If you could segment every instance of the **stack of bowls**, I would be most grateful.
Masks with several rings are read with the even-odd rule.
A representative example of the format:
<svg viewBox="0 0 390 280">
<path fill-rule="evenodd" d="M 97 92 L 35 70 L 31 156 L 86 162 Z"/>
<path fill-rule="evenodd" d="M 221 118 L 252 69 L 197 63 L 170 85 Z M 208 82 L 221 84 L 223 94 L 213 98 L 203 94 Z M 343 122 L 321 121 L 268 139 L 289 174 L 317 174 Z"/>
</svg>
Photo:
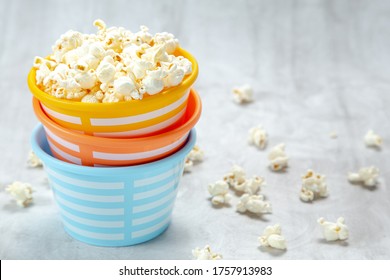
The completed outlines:
<svg viewBox="0 0 390 280">
<path fill-rule="evenodd" d="M 29 72 L 28 84 L 33 96 L 33 106 L 35 114 L 41 123 L 34 131 L 32 137 L 32 148 L 39 158 L 43 161 L 56 202 L 59 207 L 65 230 L 74 238 L 90 244 L 104 246 L 125 246 L 147 241 L 161 234 L 169 225 L 179 182 L 183 171 L 185 157 L 195 144 L 196 134 L 194 127 L 201 115 L 201 101 L 195 90 L 191 88 L 198 75 L 198 64 L 191 54 L 182 49 L 178 49 L 176 54 L 184 56 L 192 62 L 193 70 L 178 86 L 169 88 L 158 94 L 144 97 L 144 99 L 113 103 L 85 103 L 55 98 L 39 89 L 36 84 L 34 68 Z"/>
</svg>

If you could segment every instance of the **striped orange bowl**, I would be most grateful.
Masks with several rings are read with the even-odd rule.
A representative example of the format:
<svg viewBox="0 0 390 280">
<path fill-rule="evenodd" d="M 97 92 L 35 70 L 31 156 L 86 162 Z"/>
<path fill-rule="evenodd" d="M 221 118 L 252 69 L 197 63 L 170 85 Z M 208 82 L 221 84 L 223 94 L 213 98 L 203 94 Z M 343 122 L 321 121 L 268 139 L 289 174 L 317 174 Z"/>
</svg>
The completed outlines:
<svg viewBox="0 0 390 280">
<path fill-rule="evenodd" d="M 187 107 L 182 120 L 171 127 L 167 128 L 157 135 L 123 139 L 101 137 L 82 134 L 63 127 L 52 120 L 48 116 L 45 112 L 41 103 L 38 99 L 33 98 L 33 105 L 34 111 L 40 122 L 43 124 L 52 154 L 57 158 L 64 161 L 80 165 L 89 166 L 124 166 L 141 164 L 157 160 L 165 157 L 179 150 L 186 142 L 188 134 L 200 118 L 201 110 L 201 101 L 195 90 L 191 89 L 189 95 Z"/>
<path fill-rule="evenodd" d="M 57 98 L 43 91 L 37 86 L 35 77 L 36 72 L 33 67 L 28 76 L 28 85 L 31 92 L 41 103 L 42 108 L 48 117 L 63 127 L 89 135 L 113 138 L 120 138 L 137 137 L 155 134 L 181 120 L 185 114 L 190 88 L 195 81 L 198 75 L 198 65 L 194 57 L 189 52 L 179 48 L 174 54 L 183 56 L 190 60 L 192 64 L 192 73 L 187 75 L 179 85 L 165 90 L 155 95 L 145 95 L 142 100 L 135 100 L 112 103 L 87 103 Z"/>
</svg>

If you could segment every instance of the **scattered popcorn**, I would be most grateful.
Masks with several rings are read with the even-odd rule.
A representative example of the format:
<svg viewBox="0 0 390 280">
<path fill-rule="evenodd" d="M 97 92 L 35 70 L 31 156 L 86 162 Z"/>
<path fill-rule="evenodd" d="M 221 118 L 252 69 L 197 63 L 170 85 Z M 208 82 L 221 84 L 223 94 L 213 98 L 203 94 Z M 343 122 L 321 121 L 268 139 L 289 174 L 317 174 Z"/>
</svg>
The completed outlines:
<svg viewBox="0 0 390 280">
<path fill-rule="evenodd" d="M 195 260 L 220 260 L 224 257 L 220 254 L 219 254 L 212 252 L 210 246 L 206 244 L 205 248 L 201 249 L 198 247 L 193 250 L 192 251 L 193 256 L 197 259 Z"/>
<path fill-rule="evenodd" d="M 263 185 L 265 185 L 265 179 L 259 176 L 253 176 L 253 177 L 249 179 L 245 179 L 245 182 L 241 184 L 234 184 L 233 186 L 236 191 L 240 192 L 244 192 L 251 195 L 258 194 L 256 193 L 260 192 L 262 184 Z"/>
<path fill-rule="evenodd" d="M 263 150 L 265 147 L 267 143 L 267 133 L 260 124 L 256 127 L 254 127 L 249 130 L 249 144 L 252 144 L 256 146 L 260 149 Z"/>
<path fill-rule="evenodd" d="M 192 171 L 193 163 L 193 161 L 188 158 L 185 159 L 184 168 L 184 173 L 188 173 Z"/>
<path fill-rule="evenodd" d="M 31 185 L 26 183 L 18 182 L 20 181 L 16 181 L 9 185 L 6 189 L 6 191 L 12 195 L 15 199 L 17 203 L 20 207 L 26 207 L 31 203 L 33 199 L 32 194 L 33 191 Z"/>
<path fill-rule="evenodd" d="M 237 210 L 238 212 L 243 213 L 247 211 L 257 214 L 270 213 L 272 212 L 272 208 L 270 203 L 268 201 L 264 201 L 264 197 L 261 195 L 254 195 L 244 194 L 240 197 L 240 201 L 237 205 Z"/>
<path fill-rule="evenodd" d="M 324 237 L 327 241 L 346 240 L 349 236 L 349 231 L 347 226 L 345 225 L 343 217 L 339 217 L 336 222 L 337 223 L 328 222 L 327 220 L 326 222 L 324 218 L 319 218 L 317 221 L 322 227 Z"/>
<path fill-rule="evenodd" d="M 253 101 L 253 90 L 251 86 L 247 84 L 244 85 L 240 87 L 235 87 L 233 90 L 233 100 L 237 103 L 248 103 Z"/>
<path fill-rule="evenodd" d="M 192 161 L 196 162 L 200 162 L 203 161 L 204 157 L 204 151 L 200 149 L 200 147 L 196 145 L 195 145 L 188 155 L 187 157 Z"/>
<path fill-rule="evenodd" d="M 47 58 L 37 57 L 33 60 L 36 71 L 36 83 L 38 87 L 49 94 L 59 98 L 91 103 L 106 103 L 142 99 L 145 93 L 151 95 L 160 93 L 163 89 L 179 85 L 187 74 L 192 73 L 192 63 L 182 56 L 175 56 L 174 52 L 179 46 L 179 42 L 172 34 L 165 32 L 152 35 L 147 27 L 141 26 L 140 31 L 133 33 L 121 27 L 113 27 L 107 28 L 105 23 L 101 20 L 97 20 L 93 23 L 98 29 L 97 34 L 83 34 L 79 32 L 70 30 L 64 34 L 58 39 L 53 47 L 53 54 Z"/>
<path fill-rule="evenodd" d="M 228 183 L 228 185 L 236 191 L 239 192 L 243 192 L 247 193 L 251 195 L 258 193 L 261 189 L 261 185 L 265 185 L 265 179 L 259 176 L 254 176 L 250 179 L 246 179 L 246 174 L 242 167 L 238 166 L 239 165 L 234 165 L 232 168 L 231 172 L 230 172 L 223 177 L 223 180 Z"/>
<path fill-rule="evenodd" d="M 364 141 L 367 147 L 375 147 L 379 148 L 382 146 L 382 142 L 383 142 L 381 137 L 377 134 L 376 134 L 371 130 L 369 130 L 366 134 L 364 138 Z"/>
<path fill-rule="evenodd" d="M 278 145 L 274 147 L 273 147 L 268 156 L 268 158 L 270 162 L 269 166 L 272 171 L 280 171 L 285 169 L 288 165 L 288 157 L 286 156 L 285 149 L 285 145 L 286 144 L 282 143 Z"/>
<path fill-rule="evenodd" d="M 372 187 L 376 186 L 378 182 L 379 170 L 379 169 L 373 166 L 369 167 L 366 167 L 362 168 L 357 172 L 359 173 L 349 173 L 348 176 L 348 180 L 352 183 L 363 183 L 363 185 L 368 187 Z"/>
<path fill-rule="evenodd" d="M 200 149 L 200 147 L 196 145 L 195 145 L 188 155 L 187 156 L 185 160 L 184 171 L 184 172 L 188 173 L 192 171 L 192 166 L 193 168 L 194 163 L 198 163 L 203 161 L 204 157 L 204 151 Z"/>
<path fill-rule="evenodd" d="M 33 167 L 42 167 L 43 165 L 42 161 L 39 159 L 33 151 L 30 151 L 28 155 L 28 159 L 27 162 L 28 166 Z"/>
<path fill-rule="evenodd" d="M 328 195 L 326 180 L 326 176 L 316 173 L 312 170 L 308 170 L 305 175 L 302 176 L 302 186 L 300 196 L 301 200 L 305 201 L 306 202 L 312 201 L 317 197 L 327 197 Z"/>
<path fill-rule="evenodd" d="M 259 241 L 261 246 L 268 247 L 277 248 L 275 249 L 285 250 L 286 248 L 286 242 L 285 238 L 281 235 L 281 228 L 279 224 L 277 224 L 273 226 L 267 226 L 264 231 L 262 237 L 261 235 L 258 239 Z"/>
<path fill-rule="evenodd" d="M 240 184 L 241 185 L 245 184 L 246 180 L 246 174 L 243 168 L 237 165 L 233 165 L 231 172 L 230 172 L 226 175 L 223 178 L 224 181 L 228 183 L 229 186 L 235 189 L 237 188 L 241 188 Z"/>
<path fill-rule="evenodd" d="M 329 138 L 335 139 L 338 137 L 337 133 L 335 131 L 331 131 L 333 132 L 330 132 L 329 136 L 331 137 Z"/>
<path fill-rule="evenodd" d="M 208 189 L 209 193 L 213 196 L 212 197 L 211 201 L 213 205 L 221 206 L 221 205 L 229 203 L 231 196 L 228 192 L 229 188 L 228 184 L 225 181 L 219 180 L 217 182 L 213 184 L 209 184 Z"/>
</svg>

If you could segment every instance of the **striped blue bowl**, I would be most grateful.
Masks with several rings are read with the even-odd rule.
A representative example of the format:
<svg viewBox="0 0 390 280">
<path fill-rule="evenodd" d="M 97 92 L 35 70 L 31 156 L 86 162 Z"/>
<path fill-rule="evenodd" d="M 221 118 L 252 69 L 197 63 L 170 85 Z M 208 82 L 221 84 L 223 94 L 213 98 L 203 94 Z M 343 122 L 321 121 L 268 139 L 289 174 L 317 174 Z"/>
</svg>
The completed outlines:
<svg viewBox="0 0 390 280">
<path fill-rule="evenodd" d="M 146 164 L 124 167 L 88 167 L 67 163 L 54 158 L 51 154 L 42 125 L 38 125 L 33 132 L 31 141 L 33 150 L 42 161 L 54 194 L 55 201 L 59 207 L 65 230 L 76 239 L 89 244 L 101 246 L 126 246 L 148 241 L 160 235 L 169 225 L 179 183 L 183 170 L 185 158 L 195 144 L 196 136 L 195 128 L 191 130 L 189 137 L 185 146 L 175 153 L 163 159 Z"/>
</svg>

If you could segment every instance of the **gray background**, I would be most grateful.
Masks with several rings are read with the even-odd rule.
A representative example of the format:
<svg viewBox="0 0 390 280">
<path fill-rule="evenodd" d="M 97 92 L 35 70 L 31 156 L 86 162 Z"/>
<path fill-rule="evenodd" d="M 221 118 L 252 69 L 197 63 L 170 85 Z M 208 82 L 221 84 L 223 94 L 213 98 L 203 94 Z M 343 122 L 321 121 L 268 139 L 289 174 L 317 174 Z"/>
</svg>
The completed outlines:
<svg viewBox="0 0 390 280">
<path fill-rule="evenodd" d="M 389 124 L 390 88 L 390 1 L 165 1 L 10 1 L 0 0 L 0 128 L 0 255 L 1 259 L 189 259 L 193 248 L 210 244 L 213 250 L 224 255 L 224 259 L 390 259 L 390 193 L 388 189 L 390 177 L 390 128 Z M 204 107 L 203 115 L 197 126 L 200 146 L 205 150 L 206 157 L 203 163 L 196 166 L 192 173 L 183 177 L 173 215 L 173 222 L 164 234 L 152 241 L 137 246 L 118 248 L 102 248 L 86 245 L 71 238 L 64 231 L 43 170 L 26 168 L 30 133 L 37 123 L 31 107 L 31 97 L 26 84 L 26 77 L 35 55 L 46 56 L 51 50 L 51 46 L 60 35 L 69 29 L 95 33 L 92 23 L 95 18 L 103 18 L 109 26 L 123 26 L 136 32 L 141 24 L 149 26 L 152 32 L 170 31 L 177 36 L 182 46 L 194 54 L 200 64 L 200 74 L 195 86 L 202 98 Z M 274 213 L 258 218 L 235 212 L 236 196 L 230 208 L 214 209 L 208 199 L 207 185 L 221 178 L 234 162 L 242 165 L 250 176 L 257 174 L 265 177 L 268 185 L 263 192 L 273 205 Z M 309 167 L 327 176 L 330 197 L 310 204 L 302 203 L 298 198 L 300 177 Z M 344 243 L 325 243 L 316 221 L 321 216 L 333 221 L 343 215 L 350 230 L 350 239 Z M 257 238 L 266 226 L 279 222 L 289 245 L 286 252 L 258 248 Z M 346 173 L 367 165 L 376 165 L 381 171 L 379 188 L 372 190 L 349 184 L 346 178 Z M 29 182 L 35 189 L 33 206 L 20 210 L 3 188 L 14 180 Z M 286 152 L 291 159 L 288 171 L 280 175 L 267 170 L 267 154 L 272 146 L 281 142 L 286 143 Z M 260 151 L 246 143 L 248 129 L 260 123 L 264 125 L 271 138 L 266 151 Z M 243 106 L 232 103 L 231 88 L 244 83 L 250 83 L 255 90 L 256 102 Z M 371 127 L 385 139 L 382 151 L 365 148 L 362 137 Z M 337 140 L 329 137 L 331 130 L 338 134 Z"/>
</svg>

